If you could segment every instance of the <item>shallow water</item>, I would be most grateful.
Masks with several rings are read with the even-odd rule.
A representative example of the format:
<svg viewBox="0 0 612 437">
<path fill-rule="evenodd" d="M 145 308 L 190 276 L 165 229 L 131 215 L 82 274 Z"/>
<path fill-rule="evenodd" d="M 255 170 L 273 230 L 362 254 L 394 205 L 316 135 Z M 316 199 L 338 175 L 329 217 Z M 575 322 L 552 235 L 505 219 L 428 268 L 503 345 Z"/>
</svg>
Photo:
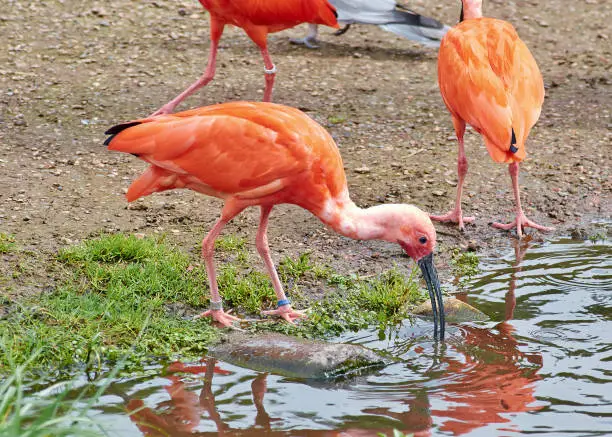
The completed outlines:
<svg viewBox="0 0 612 437">
<path fill-rule="evenodd" d="M 152 435 L 241 435 L 357 436 L 391 432 L 394 428 L 418 435 L 506 436 L 524 433 L 557 436 L 587 436 L 612 435 L 612 244 L 559 240 L 529 246 L 525 244 L 502 258 L 482 260 L 483 273 L 469 283 L 468 302 L 488 314 L 495 321 L 450 327 L 446 342 L 442 345 L 431 342 L 431 321 L 419 320 L 388 333 L 382 341 L 376 329 L 346 336 L 339 341 L 358 343 L 393 355 L 401 360 L 374 373 L 334 383 L 310 382 L 263 374 L 223 363 L 208 361 L 189 366 L 176 363 L 159 376 L 124 379 L 113 384 L 93 413 L 112 436 Z"/>
</svg>

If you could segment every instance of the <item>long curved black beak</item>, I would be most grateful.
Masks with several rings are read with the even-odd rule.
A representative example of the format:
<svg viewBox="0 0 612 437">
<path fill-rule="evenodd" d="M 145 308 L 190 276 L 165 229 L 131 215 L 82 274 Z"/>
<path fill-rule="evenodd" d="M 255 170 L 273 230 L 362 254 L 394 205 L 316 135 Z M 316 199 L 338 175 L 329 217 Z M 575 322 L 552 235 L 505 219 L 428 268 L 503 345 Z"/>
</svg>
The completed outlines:
<svg viewBox="0 0 612 437">
<path fill-rule="evenodd" d="M 445 329 L 445 318 L 444 307 L 440 284 L 436 269 L 433 262 L 433 252 L 417 261 L 426 282 L 431 302 L 434 321 L 434 337 L 438 337 L 438 326 L 440 334 L 439 338 L 441 341 L 444 337 Z"/>
</svg>

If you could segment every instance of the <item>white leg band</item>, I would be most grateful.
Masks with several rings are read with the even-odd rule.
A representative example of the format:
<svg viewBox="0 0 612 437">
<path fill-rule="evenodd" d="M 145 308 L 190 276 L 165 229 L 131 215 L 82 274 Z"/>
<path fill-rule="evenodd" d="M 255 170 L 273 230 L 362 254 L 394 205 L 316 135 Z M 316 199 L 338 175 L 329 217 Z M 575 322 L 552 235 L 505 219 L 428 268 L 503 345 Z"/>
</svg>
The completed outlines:
<svg viewBox="0 0 612 437">
<path fill-rule="evenodd" d="M 264 65 L 264 70 L 265 74 L 275 74 L 277 71 L 277 69 L 275 65 L 273 65 L 272 69 L 268 70 Z"/>
<path fill-rule="evenodd" d="M 223 301 L 220 301 L 216 302 L 211 300 L 210 303 L 210 309 L 214 311 L 218 311 L 223 309 L 222 302 Z"/>
</svg>

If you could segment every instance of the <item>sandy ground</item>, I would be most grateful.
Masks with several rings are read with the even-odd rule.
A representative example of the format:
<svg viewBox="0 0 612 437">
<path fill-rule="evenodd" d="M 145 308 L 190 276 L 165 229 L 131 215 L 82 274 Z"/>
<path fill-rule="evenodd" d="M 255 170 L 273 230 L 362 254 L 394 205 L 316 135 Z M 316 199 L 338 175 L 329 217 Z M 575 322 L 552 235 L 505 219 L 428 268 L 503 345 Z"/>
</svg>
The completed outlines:
<svg viewBox="0 0 612 437">
<path fill-rule="evenodd" d="M 39 1 L 10 0 L 0 12 L 0 232 L 14 234 L 20 246 L 48 258 L 60 247 L 101 232 L 167 233 L 170 240 L 197 254 L 199 242 L 219 214 L 220 201 L 189 192 L 176 191 L 151 196 L 127 208 L 123 195 L 131 180 L 146 167 L 136 158 L 108 152 L 102 145 L 108 126 L 150 114 L 201 74 L 208 53 L 208 19 L 198 2 L 161 0 L 132 2 L 55 0 Z M 436 86 L 436 50 L 426 49 L 374 27 L 356 26 L 341 38 L 322 28 L 323 42 L 318 52 L 289 44 L 288 37 L 303 35 L 304 26 L 270 36 L 270 51 L 279 69 L 274 101 L 301 108 L 332 131 L 343 156 L 353 199 L 362 207 L 385 202 L 411 202 L 430 212 L 445 212 L 453 203 L 456 181 L 456 145 L 452 125 Z M 556 226 L 555 236 L 588 227 L 593 218 L 610 216 L 610 157 L 612 149 L 612 30 L 612 3 L 606 0 L 490 1 L 485 4 L 485 14 L 513 22 L 543 71 L 547 95 L 542 115 L 528 142 L 528 156 L 521 173 L 522 196 L 527 215 L 541 223 Z M 483 252 L 509 249 L 513 236 L 487 226 L 493 220 L 510 221 L 513 217 L 512 192 L 506 166 L 493 163 L 477 135 L 469 131 L 465 142 L 470 165 L 463 210 L 478 219 L 463 235 L 450 225 L 436 225 L 439 232 L 440 267 L 446 268 L 450 248 L 471 246 Z M 293 206 L 280 206 L 273 213 L 269 239 L 275 258 L 309 250 L 318 258 L 345 272 L 374 273 L 395 264 L 408 265 L 399 247 L 390 244 L 353 242 L 335 235 L 309 214 Z M 216 79 L 178 109 L 232 100 L 260 100 L 263 93 L 263 67 L 258 50 L 240 29 L 228 28 L 222 40 Z M 459 0 L 408 2 L 410 6 L 452 25 L 458 20 Z M 248 236 L 252 249 L 257 213 L 254 209 L 237 218 L 227 231 Z M 43 271 L 33 285 L 44 286 L 49 282 Z M 28 285 L 21 280 L 13 288 L 14 293 Z"/>
</svg>

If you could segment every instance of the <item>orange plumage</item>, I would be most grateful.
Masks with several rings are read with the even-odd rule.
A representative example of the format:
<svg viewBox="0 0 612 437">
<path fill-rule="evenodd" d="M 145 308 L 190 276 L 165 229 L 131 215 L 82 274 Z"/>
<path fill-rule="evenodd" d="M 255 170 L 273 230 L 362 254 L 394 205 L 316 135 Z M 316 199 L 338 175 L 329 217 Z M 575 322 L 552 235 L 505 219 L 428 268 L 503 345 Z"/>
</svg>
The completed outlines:
<svg viewBox="0 0 612 437">
<path fill-rule="evenodd" d="M 290 28 L 303 23 L 316 23 L 338 28 L 335 8 L 326 0 L 200 0 L 201 5 L 210 12 L 210 30 L 211 48 L 207 68 L 202 76 L 180 94 L 157 111 L 152 115 L 159 115 L 172 113 L 177 105 L 198 89 L 207 84 L 213 79 L 215 72 L 217 50 L 219 41 L 226 25 L 233 25 L 243 28 L 247 34 L 259 47 L 264 60 L 264 68 L 266 84 L 264 92 L 264 101 L 271 101 L 276 69 L 267 50 L 267 34 L 276 32 Z"/>
<path fill-rule="evenodd" d="M 522 236 L 522 227 L 530 226 L 542 230 L 549 230 L 525 218 L 520 202 L 518 183 L 519 163 L 526 157 L 526 141 L 531 129 L 538 119 L 544 99 L 544 85 L 537 63 L 510 23 L 492 18 L 483 18 L 481 10 L 482 0 L 462 0 L 462 15 L 465 19 L 445 35 L 440 46 L 438 61 L 438 80 L 443 99 L 451 114 L 458 141 L 458 185 L 455 206 L 448 214 L 430 217 L 435 220 L 456 222 L 462 230 L 465 223 L 473 221 L 475 217 L 463 217 L 461 207 L 461 197 L 464 179 L 469 165 L 465 156 L 463 137 L 467 123 L 482 135 L 490 156 L 497 162 L 510 163 L 509 170 L 512 178 L 516 207 L 516 220 L 509 224 L 494 223 L 495 228 L 510 229 L 516 226 L 518 235 Z"/>
<path fill-rule="evenodd" d="M 214 242 L 226 224 L 247 207 L 260 205 L 261 215 L 256 240 L 256 247 L 266 266 L 278 299 L 278 308 L 267 313 L 279 315 L 291 322 L 302 314 L 293 310 L 287 299 L 270 255 L 266 234 L 270 212 L 275 205 L 283 203 L 295 204 L 308 210 L 339 233 L 351 238 L 366 240 L 376 239 L 397 243 L 419 264 L 426 280 L 435 312 L 434 336 L 440 326 L 440 337 L 444 336 L 444 311 L 439 283 L 433 262 L 433 252 L 436 242 L 436 232 L 427 214 L 412 205 L 380 205 L 365 209 L 358 208 L 350 199 L 342 161 L 338 149 L 329 133 L 312 119 L 297 109 L 270 103 L 232 102 L 192 110 L 170 115 L 151 117 L 116 126 L 106 132 L 112 136 L 104 143 L 112 150 L 134 154 L 151 165 L 129 188 L 127 195 L 129 202 L 156 192 L 178 188 L 186 188 L 225 200 L 221 216 L 203 241 L 202 254 L 206 264 L 211 294 L 211 309 L 203 314 L 225 325 L 231 324 L 235 317 L 223 312 L 214 268 Z"/>
<path fill-rule="evenodd" d="M 178 188 L 186 188 L 224 199 L 232 198 L 251 204 L 274 203 L 291 203 L 299 205 L 316 214 L 323 210 L 327 199 L 339 196 L 346 187 L 346 180 L 340 155 L 328 132 L 315 122 L 296 109 L 280 105 L 263 105 L 246 102 L 234 102 L 226 104 L 214 105 L 165 116 L 137 120 L 139 124 L 123 131 L 111 140 L 108 149 L 134 154 L 153 165 L 130 186 L 127 195 L 128 202 L 155 192 Z"/>
<path fill-rule="evenodd" d="M 442 41 L 439 53 L 438 71 L 440 90 L 445 103 L 453 116 L 469 124 L 482 135 L 491 157 L 497 162 L 520 162 L 526 157 L 525 142 L 530 130 L 538 119 L 544 99 L 544 87 L 542 77 L 535 60 L 510 23 L 492 18 L 481 18 L 464 21 L 449 31 Z M 515 132 L 517 152 L 511 153 L 512 128 Z"/>
<path fill-rule="evenodd" d="M 221 25 L 235 25 L 244 29 L 257 45 L 265 44 L 265 39 L 268 33 L 273 33 L 287 29 L 303 23 L 314 23 L 326 25 L 333 27 L 338 27 L 335 9 L 327 0 L 199 0 L 203 7 L 209 11 L 212 20 Z M 263 39 L 253 39 L 253 35 L 261 35 Z"/>
</svg>

